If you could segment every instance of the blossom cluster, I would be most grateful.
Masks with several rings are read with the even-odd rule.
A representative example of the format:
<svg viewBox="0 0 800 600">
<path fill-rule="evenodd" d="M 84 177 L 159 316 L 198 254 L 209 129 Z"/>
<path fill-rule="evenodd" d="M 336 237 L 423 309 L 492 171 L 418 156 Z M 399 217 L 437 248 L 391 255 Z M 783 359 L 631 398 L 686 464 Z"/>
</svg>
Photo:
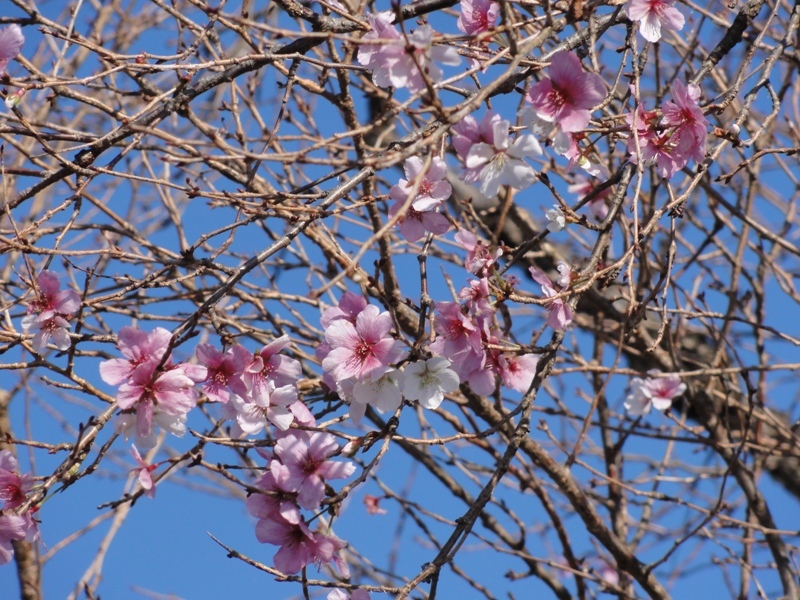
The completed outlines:
<svg viewBox="0 0 800 600">
<path fill-rule="evenodd" d="M 69 320 L 78 310 L 81 304 L 80 297 L 75 291 L 67 289 L 61 291 L 59 277 L 53 271 L 43 270 L 37 277 L 34 289 L 37 298 L 28 304 L 26 315 L 21 323 L 24 330 L 29 333 L 34 333 L 32 344 L 34 351 L 38 354 L 42 353 L 51 339 L 54 345 L 60 350 L 66 350 L 70 347 L 69 330 Z"/>
<path fill-rule="evenodd" d="M 0 512 L 0 565 L 7 564 L 13 557 L 12 541 L 25 540 L 33 542 L 39 538 L 39 532 L 38 527 L 32 516 L 35 508 L 21 516 L 6 513 L 23 504 L 27 494 L 33 486 L 33 477 L 29 474 L 20 474 L 17 460 L 11 451 L 3 449 L 0 453 L 0 498 L 3 502 Z"/>
<path fill-rule="evenodd" d="M 690 158 L 701 164 L 704 159 L 708 123 L 698 103 L 700 96 L 700 88 L 693 84 L 686 85 L 677 79 L 672 83 L 671 90 L 672 100 L 665 102 L 662 111 L 664 116 L 660 117 L 656 111 L 647 111 L 640 105 L 636 113 L 631 113 L 625 118 L 632 131 L 627 146 L 631 162 L 636 164 L 640 158 L 648 165 L 655 164 L 658 172 L 664 178 L 670 178 L 679 170 L 688 164 Z"/>
</svg>

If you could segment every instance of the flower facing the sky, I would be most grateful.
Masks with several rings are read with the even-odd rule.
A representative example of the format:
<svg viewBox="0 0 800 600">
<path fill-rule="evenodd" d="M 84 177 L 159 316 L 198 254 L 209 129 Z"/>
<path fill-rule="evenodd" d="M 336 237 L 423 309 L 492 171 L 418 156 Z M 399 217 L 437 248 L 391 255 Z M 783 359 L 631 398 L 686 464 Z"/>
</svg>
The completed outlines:
<svg viewBox="0 0 800 600">
<path fill-rule="evenodd" d="M 500 15 L 499 5 L 495 2 L 491 0 L 461 0 L 460 4 L 461 12 L 457 24 L 458 29 L 469 35 L 476 35 L 493 28 Z"/>
<path fill-rule="evenodd" d="M 662 29 L 679 31 L 684 27 L 685 21 L 683 14 L 673 6 L 675 0 L 629 0 L 625 10 L 630 20 L 639 22 L 639 31 L 644 39 L 653 43 L 659 41 L 662 35 Z"/>
<path fill-rule="evenodd" d="M 439 357 L 434 357 L 423 361 L 419 361 L 408 364 L 404 369 L 405 378 L 403 384 L 403 395 L 409 400 L 417 400 L 423 408 L 436 409 L 443 401 L 445 393 L 457 391 L 460 381 L 458 375 L 450 368 L 451 362 L 445 358 Z"/>
<path fill-rule="evenodd" d="M 648 414 L 652 408 L 662 412 L 670 408 L 674 399 L 684 393 L 686 389 L 686 385 L 680 381 L 679 374 L 669 374 L 665 377 L 658 377 L 662 372 L 657 369 L 652 369 L 648 371 L 649 377 L 645 378 L 634 377 L 631 382 L 631 393 L 627 396 L 624 405 L 630 416 L 639 416 Z"/>
<path fill-rule="evenodd" d="M 5 73 L 7 66 L 10 61 L 18 56 L 21 51 L 25 38 L 19 25 L 12 24 L 0 29 L 0 76 Z"/>
<path fill-rule="evenodd" d="M 567 51 L 560 51 L 552 56 L 549 71 L 550 76 L 533 85 L 528 92 L 527 98 L 538 118 L 554 124 L 563 132 L 569 133 L 583 131 L 590 122 L 591 109 L 602 102 L 606 94 L 606 89 L 602 78 L 596 74 L 584 72 L 579 57 Z"/>
</svg>

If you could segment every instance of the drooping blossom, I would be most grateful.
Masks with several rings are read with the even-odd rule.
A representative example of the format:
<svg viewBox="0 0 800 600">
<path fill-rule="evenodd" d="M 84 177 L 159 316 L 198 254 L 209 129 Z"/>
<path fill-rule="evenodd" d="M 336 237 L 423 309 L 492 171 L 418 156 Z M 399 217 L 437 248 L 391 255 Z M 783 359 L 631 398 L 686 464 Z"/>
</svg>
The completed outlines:
<svg viewBox="0 0 800 600">
<path fill-rule="evenodd" d="M 207 376 L 202 386 L 202 390 L 210 400 L 224 403 L 228 402 L 232 392 L 243 396 L 247 396 L 247 387 L 242 379 L 242 375 L 246 367 L 251 363 L 253 356 L 246 348 L 237 344 L 228 349 L 224 354 L 211 344 L 198 344 L 195 352 L 199 363 L 207 368 Z"/>
<path fill-rule="evenodd" d="M 277 441 L 274 451 L 275 458 L 270 465 L 270 471 L 284 482 L 282 487 L 297 493 L 297 502 L 303 508 L 316 511 L 325 496 L 325 481 L 347 478 L 355 472 L 354 463 L 329 460 L 341 450 L 333 435 L 322 432 L 291 431 Z"/>
<path fill-rule="evenodd" d="M 392 25 L 395 15 L 390 11 L 366 15 L 372 29 L 363 36 L 358 54 L 358 62 L 373 70 L 373 82 L 380 87 L 408 88 L 413 94 L 426 88 L 425 77 L 434 84 L 442 79 L 443 73 L 438 63 L 454 67 L 460 63 L 460 57 L 454 47 L 433 45 L 434 31 L 429 25 L 423 25 L 404 36 Z"/>
<path fill-rule="evenodd" d="M 458 29 L 468 35 L 476 35 L 484 32 L 494 27 L 500 15 L 499 5 L 495 2 L 491 0 L 461 0 L 460 5 L 461 9 L 461 13 L 457 22 Z"/>
<path fill-rule="evenodd" d="M 25 39 L 19 24 L 12 24 L 0 29 L 0 75 L 3 75 L 6 71 L 7 66 L 10 61 L 18 56 L 21 51 Z"/>
<path fill-rule="evenodd" d="M 151 498 L 155 497 L 156 490 L 152 475 L 152 471 L 157 468 L 158 464 L 150 464 L 143 459 L 137 447 L 134 444 L 131 448 L 131 454 L 138 467 L 132 470 L 137 473 L 139 483 L 147 496 Z"/>
<path fill-rule="evenodd" d="M 50 338 L 59 350 L 66 350 L 70 347 L 68 319 L 80 308 L 80 296 L 73 290 L 60 290 L 59 277 L 53 272 L 44 270 L 37 276 L 35 290 L 37 298 L 29 303 L 26 316 L 22 320 L 22 327 L 27 332 L 35 332 L 32 344 L 35 352 L 39 355 L 46 347 Z"/>
<path fill-rule="evenodd" d="M 450 226 L 449 222 L 445 216 L 435 210 L 419 211 L 415 209 L 413 205 L 406 208 L 405 212 L 400 218 L 399 223 L 400 233 L 407 241 L 413 243 L 418 241 L 424 237 L 427 233 L 431 233 L 435 235 L 441 235 L 447 232 Z M 389 216 L 393 217 L 402 211 L 406 201 L 398 201 L 390 208 Z"/>
<path fill-rule="evenodd" d="M 652 408 L 662 412 L 670 408 L 673 400 L 685 392 L 687 386 L 682 383 L 678 374 L 669 374 L 665 377 L 658 377 L 662 372 L 657 369 L 650 369 L 647 378 L 634 377 L 631 382 L 631 393 L 627 396 L 624 405 L 630 416 L 639 416 L 648 414 Z"/>
<path fill-rule="evenodd" d="M 365 494 L 363 498 L 363 502 L 368 514 L 371 515 L 387 514 L 387 510 L 380 507 L 380 501 L 386 497 L 377 497 L 369 494 Z"/>
<path fill-rule="evenodd" d="M 152 426 L 149 431 L 139 432 L 137 425 L 137 415 L 133 412 L 124 412 L 120 413 L 114 423 L 114 429 L 117 434 L 122 436 L 127 441 L 133 439 L 137 447 L 148 450 L 154 447 L 158 441 L 158 429 L 162 430 L 178 437 L 183 437 L 186 432 L 186 414 L 173 415 L 162 412 L 159 407 L 155 407 L 151 419 Z"/>
<path fill-rule="evenodd" d="M 566 217 L 561 207 L 556 203 L 553 208 L 545 210 L 545 216 L 548 222 L 547 229 L 552 233 L 556 233 L 562 230 L 566 225 Z"/>
<path fill-rule="evenodd" d="M 402 343 L 391 337 L 392 319 L 388 312 L 382 312 L 375 305 L 370 305 L 358 314 L 355 325 L 344 319 L 333 321 L 325 331 L 326 342 L 330 345 L 331 350 L 322 362 L 323 369 L 326 373 L 330 373 L 336 382 L 351 378 L 358 380 L 368 377 L 377 377 L 390 370 L 389 364 L 399 361 L 402 355 Z"/>
<path fill-rule="evenodd" d="M 409 400 L 417 400 L 425 409 L 436 409 L 444 399 L 444 394 L 457 391 L 460 381 L 458 376 L 450 367 L 452 362 L 442 357 L 435 357 L 422 361 L 416 361 L 405 366 L 404 370 L 403 395 Z"/>
<path fill-rule="evenodd" d="M 361 589 L 353 590 L 351 594 L 350 594 L 340 589 L 333 590 L 327 595 L 326 600 L 370 600 L 370 595 L 368 591 Z"/>
<path fill-rule="evenodd" d="M 0 498 L 3 502 L 2 510 L 9 510 L 15 508 L 24 502 L 27 493 L 33 486 L 33 478 L 31 474 L 20 474 L 18 463 L 16 458 L 10 450 L 2 450 L 0 453 Z"/>
<path fill-rule="evenodd" d="M 527 98 L 538 118 L 556 125 L 563 132 L 578 132 L 586 129 L 591 117 L 591 109 L 602 102 L 607 92 L 601 76 L 584 72 L 579 58 L 571 52 L 561 50 L 552 56 L 548 73 L 550 77 L 539 81 L 530 88 Z"/>
<path fill-rule="evenodd" d="M 480 190 L 483 195 L 490 198 L 497 195 L 501 184 L 517 189 L 525 189 L 536 181 L 536 172 L 524 159 L 543 154 L 541 148 L 534 136 L 527 133 L 518 135 L 512 145 L 509 139 L 510 121 L 502 120 L 493 120 L 491 134 L 486 141 L 474 142 L 470 147 L 464 162 L 466 167 L 464 178 L 468 183 L 476 183 L 480 180 Z"/>
<path fill-rule="evenodd" d="M 561 298 L 552 298 L 559 293 L 552 284 L 548 276 L 534 267 L 530 267 L 529 271 L 533 279 L 541 285 L 541 290 L 545 296 L 552 299 L 547 305 L 548 315 L 547 324 L 554 329 L 559 330 L 563 329 L 572 322 L 573 316 L 572 310 L 566 302 Z"/>
<path fill-rule="evenodd" d="M 465 262 L 465 268 L 471 273 L 484 277 L 490 274 L 493 266 L 503 253 L 499 247 L 491 251 L 489 246 L 481 241 L 471 232 L 465 229 L 461 229 L 455 234 L 454 238 L 467 252 L 467 256 Z"/>
<path fill-rule="evenodd" d="M 663 125 L 673 128 L 671 140 L 677 154 L 683 158 L 679 159 L 686 164 L 690 156 L 698 163 L 702 163 L 705 157 L 705 151 L 708 123 L 699 105 L 701 91 L 697 85 L 690 83 L 688 87 L 676 78 L 671 85 L 671 93 L 672 99 L 664 103 L 663 110 Z"/>
<path fill-rule="evenodd" d="M 0 566 L 9 563 L 15 554 L 11 542 L 25 539 L 28 529 L 28 523 L 24 517 L 13 515 L 2 515 L 0 518 Z"/>
<path fill-rule="evenodd" d="M 381 413 L 393 412 L 402 404 L 401 384 L 404 376 L 402 372 L 395 369 L 391 369 L 384 373 L 364 377 L 355 381 L 348 397 L 350 401 L 350 416 L 357 425 L 366 412 L 366 407 L 370 405 Z"/>
<path fill-rule="evenodd" d="M 639 31 L 644 39 L 653 43 L 659 41 L 662 35 L 662 29 L 679 31 L 684 27 L 685 21 L 683 14 L 673 6 L 675 0 L 629 0 L 625 10 L 630 20 L 639 22 Z"/>
</svg>

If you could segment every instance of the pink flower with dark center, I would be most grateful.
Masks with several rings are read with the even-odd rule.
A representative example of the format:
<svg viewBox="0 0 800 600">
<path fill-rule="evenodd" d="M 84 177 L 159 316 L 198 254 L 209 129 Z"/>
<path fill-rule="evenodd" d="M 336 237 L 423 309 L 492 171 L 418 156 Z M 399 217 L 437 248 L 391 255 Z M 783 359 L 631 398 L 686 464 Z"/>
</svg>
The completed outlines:
<svg viewBox="0 0 800 600">
<path fill-rule="evenodd" d="M 136 369 L 142 365 L 150 362 L 158 364 L 169 348 L 171 334 L 166 329 L 158 327 L 149 333 L 140 330 L 134 327 L 123 327 L 118 334 L 117 347 L 126 359 L 112 359 L 102 362 L 99 367 L 101 378 L 109 385 L 118 386 L 128 380 Z"/>
<path fill-rule="evenodd" d="M 446 163 L 439 157 L 432 158 L 429 168 L 424 172 L 424 161 L 420 158 L 415 156 L 407 159 L 404 164 L 404 173 L 407 179 L 400 179 L 399 183 L 390 189 L 390 196 L 394 201 L 405 202 L 416 187 L 416 194 L 411 205 L 416 211 L 423 212 L 434 209 L 449 198 L 452 193 L 452 186 L 446 181 L 447 169 Z"/>
<path fill-rule="evenodd" d="M 312 563 L 319 565 L 328 564 L 332 561 L 336 562 L 342 571 L 342 564 L 333 555 L 346 546 L 345 542 L 335 537 L 312 532 L 302 520 L 293 523 L 284 519 L 260 519 L 256 526 L 256 537 L 261 542 L 281 546 L 274 558 L 275 568 L 286 574 L 293 574 L 298 572 L 304 567 Z"/>
<path fill-rule="evenodd" d="M 358 314 L 368 305 L 367 300 L 361 295 L 353 293 L 348 291 L 344 293 L 340 299 L 337 307 L 330 307 L 324 310 L 320 320 L 322 327 L 326 329 L 330 324 L 339 319 L 344 319 L 355 325 Z"/>
<path fill-rule="evenodd" d="M 539 360 L 540 356 L 532 354 L 525 354 L 521 355 L 504 352 L 497 355 L 494 362 L 496 371 L 505 386 L 523 394 L 528 391 L 534 378 Z"/>
<path fill-rule="evenodd" d="M 7 66 L 10 61 L 18 56 L 24 43 L 24 36 L 20 27 L 16 24 L 12 24 L 8 26 L 0 29 L 0 75 L 5 73 Z"/>
<path fill-rule="evenodd" d="M 441 302 L 436 304 L 436 310 L 437 314 L 434 327 L 438 337 L 431 345 L 431 351 L 434 355 L 443 356 L 453 363 L 453 368 L 462 381 L 466 379 L 465 374 L 484 365 L 486 358 L 482 343 L 482 330 L 471 318 L 463 313 L 460 305 L 452 302 Z"/>
<path fill-rule="evenodd" d="M 461 0 L 460 4 L 461 10 L 461 14 L 457 22 L 458 29 L 469 35 L 476 35 L 493 28 L 499 17 L 499 6 L 496 2 L 489 0 Z"/>
<path fill-rule="evenodd" d="M 685 19 L 681 12 L 673 6 L 675 0 L 630 0 L 626 8 L 626 12 L 630 20 L 639 22 L 639 31 L 644 39 L 653 43 L 657 42 L 662 36 L 662 29 L 678 31 L 684 27 Z"/>
<path fill-rule="evenodd" d="M 275 471 L 282 466 L 286 471 L 285 485 L 289 489 L 298 493 L 297 500 L 301 507 L 310 510 L 317 510 L 325 494 L 324 480 L 347 478 L 355 472 L 355 466 L 350 462 L 335 462 L 328 459 L 339 453 L 340 449 L 333 435 L 320 432 L 309 433 L 292 431 L 277 441 L 274 452 L 275 456 L 280 462 L 273 461 L 271 470 Z"/>
<path fill-rule="evenodd" d="M 405 213 L 400 218 L 399 222 L 400 232 L 407 241 L 413 243 L 423 238 L 427 233 L 431 233 L 435 235 L 441 235 L 445 233 L 449 230 L 450 226 L 449 222 L 445 216 L 432 209 L 424 211 L 417 211 L 412 205 L 406 208 Z M 406 201 L 404 200 L 399 200 L 390 208 L 389 216 L 393 217 L 402 211 Z"/>
<path fill-rule="evenodd" d="M 199 362 L 207 368 L 208 373 L 206 379 L 203 383 L 202 390 L 210 400 L 225 403 L 229 400 L 231 392 L 241 395 L 247 395 L 247 388 L 242 378 L 242 374 L 246 366 L 252 361 L 253 355 L 241 345 L 237 344 L 227 350 L 224 354 L 211 344 L 199 344 L 196 349 L 196 356 Z"/>
<path fill-rule="evenodd" d="M 282 387 L 288 385 L 295 385 L 301 374 L 301 367 L 299 361 L 290 357 L 277 354 L 292 343 L 288 335 L 283 335 L 264 347 L 261 351 L 254 354 L 252 362 L 244 369 L 243 379 L 247 387 L 249 400 L 253 400 L 261 394 L 269 394 L 269 382 L 276 387 Z"/>
<path fill-rule="evenodd" d="M 27 492 L 32 488 L 34 480 L 31 474 L 20 475 L 18 463 L 16 457 L 8 450 L 2 450 L 0 453 L 0 498 L 4 503 L 2 510 L 10 510 L 22 504 L 25 500 Z"/>
<path fill-rule="evenodd" d="M 584 72 L 578 57 L 567 51 L 560 51 L 552 56 L 549 71 L 550 79 L 546 78 L 533 85 L 528 93 L 527 98 L 538 117 L 544 121 L 554 123 L 563 132 L 578 132 L 586 129 L 591 117 L 591 109 L 602 102 L 606 94 L 606 89 L 602 78 L 596 74 Z"/>
<path fill-rule="evenodd" d="M 668 134 L 658 132 L 658 114 L 654 111 L 645 111 L 640 104 L 636 113 L 629 113 L 626 117 L 626 122 L 632 130 L 627 145 L 631 163 L 638 164 L 638 157 L 636 144 L 638 138 L 638 150 L 645 165 L 655 164 L 659 175 L 668 179 L 672 177 L 676 171 L 683 167 L 686 163 L 678 163 L 676 159 L 681 158 L 678 153 L 673 152 L 673 147 Z M 636 138 L 633 132 L 635 120 Z"/>
<path fill-rule="evenodd" d="M 31 331 L 35 332 L 33 346 L 35 352 L 40 353 L 45 349 L 48 342 L 52 337 L 54 345 L 60 350 L 67 350 L 70 346 L 68 333 L 69 329 L 68 318 L 80 309 L 80 296 L 72 290 L 60 290 L 60 283 L 57 275 L 50 271 L 44 270 L 37 277 L 35 289 L 37 298 L 30 303 L 27 308 L 27 314 L 22 320 L 22 327 L 26 332 Z"/>
<path fill-rule="evenodd" d="M 365 377 L 377 377 L 390 370 L 389 364 L 399 361 L 402 356 L 402 343 L 393 339 L 390 335 L 392 320 L 388 312 L 381 312 L 375 305 L 368 305 L 357 317 L 355 326 L 347 320 L 336 320 L 325 331 L 325 339 L 332 349 L 322 362 L 324 372 L 331 374 L 336 382 L 353 377 L 359 380 Z"/>
</svg>

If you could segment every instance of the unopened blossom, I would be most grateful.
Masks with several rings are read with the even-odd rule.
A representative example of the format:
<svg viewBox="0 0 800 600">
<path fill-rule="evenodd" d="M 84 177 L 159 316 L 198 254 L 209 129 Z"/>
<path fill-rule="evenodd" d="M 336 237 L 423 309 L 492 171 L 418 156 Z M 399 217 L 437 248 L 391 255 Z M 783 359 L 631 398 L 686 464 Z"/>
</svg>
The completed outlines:
<svg viewBox="0 0 800 600">
<path fill-rule="evenodd" d="M 10 61 L 18 56 L 21 51 L 25 38 L 19 25 L 12 24 L 0 29 L 0 76 L 5 73 L 7 66 Z"/>
<path fill-rule="evenodd" d="M 9 510 L 21 505 L 24 501 L 27 493 L 33 486 L 33 477 L 29 474 L 20 474 L 18 463 L 16 458 L 10 450 L 2 450 L 0 453 L 0 498 L 3 502 L 2 510 Z"/>
<path fill-rule="evenodd" d="M 701 93 L 700 88 L 694 84 L 686 85 L 676 78 L 671 85 L 671 93 L 672 99 L 664 103 L 663 110 L 663 125 L 676 128 L 672 131 L 671 140 L 677 154 L 681 157 L 678 161 L 687 164 L 690 156 L 698 163 L 702 163 L 705 157 L 705 146 L 707 135 L 708 123 L 699 105 L 699 101 Z"/>
<path fill-rule="evenodd" d="M 434 32 L 430 26 L 424 25 L 404 36 L 392 24 L 395 17 L 391 10 L 373 15 L 368 13 L 367 17 L 372 30 L 363 36 L 358 54 L 358 62 L 373 70 L 373 82 L 380 87 L 408 88 L 412 93 L 425 89 L 425 77 L 434 84 L 442 80 L 443 73 L 438 63 L 453 66 L 460 64 L 460 57 L 454 47 L 433 46 Z"/>
<path fill-rule="evenodd" d="M 545 216 L 548 222 L 547 229 L 552 233 L 556 233 L 562 230 L 566 225 L 566 217 L 561 207 L 556 204 L 553 208 L 545 210 Z"/>
<path fill-rule="evenodd" d="M 566 263 L 560 260 L 557 264 L 557 270 L 560 275 L 556 282 L 560 286 L 562 290 L 568 289 L 571 285 L 573 277 L 573 272 L 571 266 Z"/>
<path fill-rule="evenodd" d="M 631 382 L 631 392 L 627 397 L 624 404 L 625 408 L 631 416 L 647 415 L 652 408 L 662 412 L 670 408 L 674 399 L 684 393 L 686 389 L 686 385 L 682 383 L 678 374 L 670 374 L 665 377 L 658 377 L 662 372 L 657 369 L 648 370 L 648 378 L 634 377 Z"/>
<path fill-rule="evenodd" d="M 246 348 L 237 344 L 228 349 L 224 354 L 211 344 L 199 344 L 196 349 L 196 356 L 200 364 L 205 366 L 207 370 L 207 376 L 202 386 L 202 390 L 211 401 L 227 403 L 232 392 L 241 395 L 247 395 L 247 387 L 242 378 L 245 367 L 251 362 L 253 356 Z"/>
<path fill-rule="evenodd" d="M 500 11 L 498 3 L 491 0 L 461 0 L 460 5 L 461 13 L 457 22 L 458 29 L 468 35 L 476 35 L 492 29 L 495 25 L 500 15 Z"/>
<path fill-rule="evenodd" d="M 543 154 L 541 148 L 535 137 L 527 133 L 518 135 L 512 145 L 509 139 L 510 121 L 500 120 L 493 123 L 492 134 L 489 141 L 474 143 L 470 148 L 465 160 L 465 165 L 470 178 L 477 176 L 480 182 L 480 191 L 484 196 L 491 197 L 496 196 L 502 184 L 517 189 L 527 188 L 536 181 L 536 172 L 524 159 Z M 470 184 L 477 181 L 470 181 L 465 177 Z"/>
<path fill-rule="evenodd" d="M 457 391 L 460 381 L 458 375 L 450 368 L 452 363 L 444 357 L 434 357 L 423 361 L 421 360 L 406 365 L 404 369 L 405 378 L 403 384 L 403 395 L 409 400 L 417 400 L 425 409 L 437 409 L 444 399 L 444 394 Z"/>
<path fill-rule="evenodd" d="M 324 371 L 331 374 L 337 382 L 351 377 L 359 380 L 368 376 L 373 377 L 378 376 L 390 370 L 389 364 L 399 361 L 402 356 L 402 344 L 391 337 L 392 319 L 388 312 L 382 312 L 375 305 L 368 305 L 357 317 L 355 326 L 347 320 L 335 320 L 325 331 L 326 340 L 332 349 L 321 363 Z"/>
<path fill-rule="evenodd" d="M 465 268 L 471 273 L 484 277 L 490 274 L 494 265 L 503 253 L 501 249 L 497 247 L 493 252 L 489 246 L 480 240 L 471 232 L 465 229 L 461 229 L 455 234 L 454 238 L 467 252 L 467 256 L 465 262 Z"/>
<path fill-rule="evenodd" d="M 370 405 L 381 413 L 394 412 L 402 403 L 401 385 L 404 373 L 395 369 L 391 369 L 383 373 L 365 377 L 355 380 L 349 397 L 350 403 L 350 416 L 357 425 L 366 412 L 366 407 Z"/>
<path fill-rule="evenodd" d="M 26 316 L 22 320 L 22 327 L 27 332 L 35 332 L 33 340 L 33 348 L 36 353 L 41 353 L 46 347 L 48 342 L 51 338 L 55 346 L 61 351 L 70 348 L 68 319 L 80 308 L 80 296 L 71 289 L 60 290 L 59 277 L 53 272 L 44 269 L 37 277 L 35 289 L 36 299 L 29 303 Z"/>
<path fill-rule="evenodd" d="M 679 31 L 684 27 L 685 21 L 683 14 L 673 6 L 675 0 L 629 0 L 625 10 L 630 20 L 639 22 L 639 31 L 644 39 L 654 43 L 660 40 L 663 29 L 675 31 Z"/>
<path fill-rule="evenodd" d="M 341 451 L 334 435 L 322 432 L 291 431 L 277 441 L 274 451 L 276 460 L 271 463 L 270 470 L 284 479 L 285 488 L 297 493 L 297 502 L 303 508 L 316 511 L 325 496 L 325 481 L 347 478 L 355 472 L 355 465 L 351 462 L 334 461 L 330 459 Z M 282 476 L 276 473 L 284 470 Z"/>
<path fill-rule="evenodd" d="M 545 296 L 552 299 L 547 305 L 548 314 L 547 325 L 557 330 L 563 330 L 572 322 L 573 316 L 572 310 L 566 302 L 560 298 L 553 298 L 559 293 L 555 288 L 549 278 L 545 274 L 534 267 L 530 267 L 529 271 L 533 279 L 541 285 L 541 290 Z"/>
<path fill-rule="evenodd" d="M 606 94 L 606 89 L 602 78 L 596 74 L 584 72 L 579 57 L 568 51 L 560 51 L 553 55 L 548 73 L 550 77 L 539 81 L 530 88 L 527 98 L 539 119 L 553 123 L 563 132 L 578 132 L 586 129 L 591 117 L 591 109 L 602 102 Z"/>
<path fill-rule="evenodd" d="M 134 444 L 131 449 L 131 454 L 138 467 L 132 470 L 137 473 L 139 483 L 147 496 L 151 498 L 155 497 L 156 488 L 152 476 L 152 471 L 156 469 L 158 465 L 150 464 L 143 459 L 139 451 Z"/>
</svg>

